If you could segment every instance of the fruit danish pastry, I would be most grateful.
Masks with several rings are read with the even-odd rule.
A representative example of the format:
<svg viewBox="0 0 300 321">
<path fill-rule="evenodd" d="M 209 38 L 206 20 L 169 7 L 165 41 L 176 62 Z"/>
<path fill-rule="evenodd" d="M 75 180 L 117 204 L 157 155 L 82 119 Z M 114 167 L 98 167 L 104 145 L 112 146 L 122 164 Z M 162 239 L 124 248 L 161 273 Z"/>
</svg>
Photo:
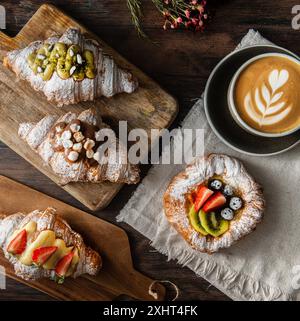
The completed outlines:
<svg viewBox="0 0 300 321">
<path fill-rule="evenodd" d="M 18 213 L 12 215 L 0 217 L 0 245 L 6 257 L 14 267 L 16 275 L 26 280 L 35 280 L 43 278 L 50 278 L 61 284 L 67 276 L 75 278 L 83 274 L 96 275 L 99 271 L 102 265 L 102 261 L 99 254 L 85 245 L 83 239 L 78 233 L 74 232 L 68 224 L 61 217 L 56 214 L 56 210 L 52 208 L 48 208 L 44 211 L 36 210 L 28 214 Z"/>
<path fill-rule="evenodd" d="M 72 182 L 85 182 L 100 183 L 104 181 L 119 183 L 136 184 L 139 180 L 139 169 L 137 165 L 130 164 L 127 158 L 127 151 L 122 143 L 117 140 L 115 145 L 110 146 L 105 150 L 98 152 L 105 147 L 99 140 L 99 130 L 109 127 L 103 123 L 98 110 L 90 109 L 78 114 L 69 112 L 61 117 L 54 115 L 49 115 L 45 117 L 37 123 L 22 123 L 19 127 L 19 136 L 36 152 L 40 155 L 45 164 L 49 165 L 55 174 L 60 177 L 62 185 Z"/>
<path fill-rule="evenodd" d="M 131 93 L 138 87 L 138 83 L 131 73 L 118 67 L 113 59 L 108 55 L 104 53 L 99 43 L 94 40 L 88 39 L 76 28 L 69 28 L 60 36 L 53 36 L 44 41 L 36 41 L 29 44 L 26 48 L 9 52 L 4 59 L 4 65 L 13 70 L 17 77 L 28 81 L 36 91 L 42 91 L 49 101 L 53 101 L 59 106 L 74 104 L 83 101 L 89 101 L 101 96 L 109 97 L 122 92 Z"/>
<path fill-rule="evenodd" d="M 229 156 L 218 154 L 210 154 L 208 157 L 198 158 L 182 172 L 173 178 L 166 191 L 164 197 L 164 210 L 168 220 L 183 237 L 193 248 L 202 252 L 211 253 L 215 252 L 222 248 L 226 248 L 232 245 L 236 241 L 253 231 L 262 218 L 265 207 L 265 202 L 261 188 L 248 173 L 240 161 Z"/>
</svg>

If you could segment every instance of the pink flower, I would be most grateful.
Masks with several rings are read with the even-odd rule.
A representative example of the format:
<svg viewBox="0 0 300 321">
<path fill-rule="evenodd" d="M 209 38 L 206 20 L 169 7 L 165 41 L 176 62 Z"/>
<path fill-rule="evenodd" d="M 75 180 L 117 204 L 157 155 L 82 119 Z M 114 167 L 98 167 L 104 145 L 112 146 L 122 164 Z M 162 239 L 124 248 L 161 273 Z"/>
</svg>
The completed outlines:
<svg viewBox="0 0 300 321">
<path fill-rule="evenodd" d="M 191 14 L 190 10 L 185 10 L 185 16 L 189 19 L 190 18 L 190 14 Z"/>
<path fill-rule="evenodd" d="M 187 29 L 191 29 L 196 31 L 200 30 L 204 30 L 206 23 L 206 19 L 208 19 L 208 14 L 206 10 L 207 0 L 189 0 L 179 1 L 163 0 L 163 8 L 160 10 L 165 19 L 163 29 L 176 29 L 184 27 Z M 177 12 L 177 16 L 173 17 L 175 16 Z"/>
<path fill-rule="evenodd" d="M 197 8 L 197 10 L 201 13 L 205 12 L 204 11 L 204 7 L 201 5 L 200 4 Z"/>
<path fill-rule="evenodd" d="M 194 26 L 198 25 L 198 21 L 200 21 L 196 18 L 192 18 L 191 20 L 193 25 L 196 25 Z"/>
</svg>

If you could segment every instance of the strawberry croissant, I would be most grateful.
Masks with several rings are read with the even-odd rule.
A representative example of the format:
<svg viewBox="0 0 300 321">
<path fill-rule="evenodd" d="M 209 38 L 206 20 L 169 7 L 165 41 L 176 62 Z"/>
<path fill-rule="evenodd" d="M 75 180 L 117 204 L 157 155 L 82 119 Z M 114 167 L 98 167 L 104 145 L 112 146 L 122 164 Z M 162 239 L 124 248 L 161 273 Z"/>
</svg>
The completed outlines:
<svg viewBox="0 0 300 321">
<path fill-rule="evenodd" d="M 52 208 L 48 208 L 44 211 L 36 210 L 28 214 L 19 213 L 8 216 L 3 216 L 0 222 L 0 245 L 7 259 L 13 264 L 16 275 L 26 280 L 35 280 L 46 277 L 62 283 L 66 277 L 71 277 L 75 278 L 86 273 L 92 275 L 96 275 L 100 270 L 102 263 L 100 255 L 90 248 L 85 245 L 81 236 L 72 230 L 70 226 L 60 217 L 56 214 L 56 210 Z"/>
</svg>

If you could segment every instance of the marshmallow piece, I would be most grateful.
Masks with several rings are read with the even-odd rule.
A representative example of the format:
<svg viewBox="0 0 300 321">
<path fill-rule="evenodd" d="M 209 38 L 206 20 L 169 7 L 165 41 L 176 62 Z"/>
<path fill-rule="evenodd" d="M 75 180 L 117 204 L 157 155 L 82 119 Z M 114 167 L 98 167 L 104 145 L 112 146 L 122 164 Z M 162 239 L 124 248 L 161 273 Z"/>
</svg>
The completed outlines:
<svg viewBox="0 0 300 321">
<path fill-rule="evenodd" d="M 95 141 L 90 139 L 87 139 L 87 140 L 84 145 L 84 149 L 89 150 L 93 149 L 93 148 L 95 145 Z"/>
<path fill-rule="evenodd" d="M 61 133 L 63 131 L 64 127 L 63 125 L 56 125 L 55 130 L 57 133 Z"/>
<path fill-rule="evenodd" d="M 75 162 L 77 161 L 79 157 L 79 153 L 75 151 L 71 151 L 68 155 L 69 156 L 67 156 L 70 161 Z"/>
<path fill-rule="evenodd" d="M 77 143 L 73 145 L 73 150 L 78 152 L 79 154 L 81 152 L 82 148 L 82 143 Z"/>
<path fill-rule="evenodd" d="M 87 150 L 86 153 L 86 157 L 89 159 L 93 158 L 94 154 L 94 152 L 91 148 L 90 150 Z"/>
<path fill-rule="evenodd" d="M 85 137 L 83 136 L 82 132 L 76 132 L 76 134 L 75 132 L 73 136 L 75 140 L 77 143 L 78 143 L 84 140 Z"/>
<path fill-rule="evenodd" d="M 73 142 L 70 140 L 64 140 L 63 139 L 62 144 L 65 149 L 69 149 L 70 148 L 73 146 Z"/>
<path fill-rule="evenodd" d="M 82 127 L 78 124 L 74 123 L 70 125 L 70 130 L 74 133 L 79 132 L 81 128 Z"/>
<path fill-rule="evenodd" d="M 67 130 L 63 132 L 61 137 L 62 137 L 63 140 L 70 140 L 72 136 L 71 131 Z"/>
</svg>

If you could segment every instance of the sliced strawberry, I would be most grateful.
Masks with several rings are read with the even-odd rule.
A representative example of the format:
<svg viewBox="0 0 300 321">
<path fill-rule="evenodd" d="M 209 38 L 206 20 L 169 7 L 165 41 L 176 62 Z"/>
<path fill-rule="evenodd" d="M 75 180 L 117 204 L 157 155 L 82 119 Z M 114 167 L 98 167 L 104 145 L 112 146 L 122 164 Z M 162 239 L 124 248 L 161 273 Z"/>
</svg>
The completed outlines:
<svg viewBox="0 0 300 321">
<path fill-rule="evenodd" d="M 217 192 L 207 200 L 202 209 L 207 213 L 212 211 L 223 206 L 226 202 L 226 198 L 225 197 L 221 192 Z"/>
<path fill-rule="evenodd" d="M 6 251 L 13 255 L 22 254 L 26 247 L 27 241 L 27 232 L 25 229 L 16 235 L 16 236 L 9 244 Z"/>
<path fill-rule="evenodd" d="M 70 253 L 63 257 L 57 264 L 55 270 L 56 274 L 60 277 L 64 277 L 66 274 L 72 261 L 74 254 L 74 252 L 70 252 Z"/>
<path fill-rule="evenodd" d="M 202 187 L 198 188 L 197 193 L 194 204 L 194 208 L 196 212 L 198 212 L 206 201 L 212 196 L 214 192 L 206 187 L 207 186 L 200 186 Z"/>
<path fill-rule="evenodd" d="M 50 246 L 48 247 L 41 247 L 34 250 L 32 257 L 33 262 L 38 265 L 43 265 L 49 258 L 57 249 L 57 247 L 55 246 Z"/>
</svg>

